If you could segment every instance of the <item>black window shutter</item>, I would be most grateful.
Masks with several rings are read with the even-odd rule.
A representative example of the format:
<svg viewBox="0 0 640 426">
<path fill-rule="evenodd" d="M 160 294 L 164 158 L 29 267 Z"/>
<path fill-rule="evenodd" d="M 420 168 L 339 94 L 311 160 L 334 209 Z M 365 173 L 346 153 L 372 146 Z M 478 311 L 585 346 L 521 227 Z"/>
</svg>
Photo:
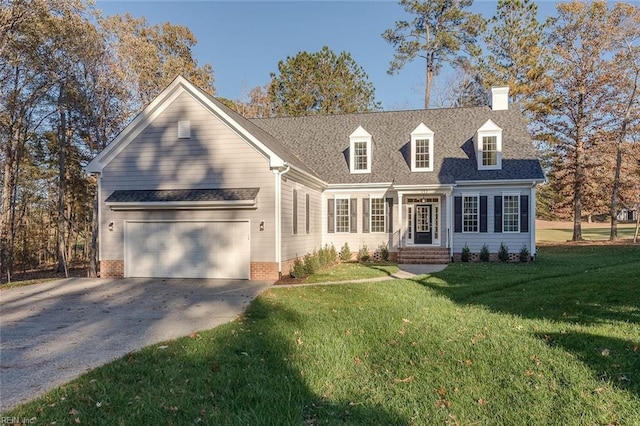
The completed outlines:
<svg viewBox="0 0 640 426">
<path fill-rule="evenodd" d="M 388 233 L 393 233 L 393 198 L 386 198 L 387 211 L 387 215 Z"/>
<path fill-rule="evenodd" d="M 458 233 L 462 232 L 462 197 L 460 196 L 456 196 L 458 197 L 454 197 L 454 232 Z"/>
<path fill-rule="evenodd" d="M 520 232 L 529 232 L 529 195 L 520 195 Z"/>
<path fill-rule="evenodd" d="M 353 233 L 357 233 L 357 199 L 350 199 L 350 205 L 351 203 L 350 210 L 350 232 Z"/>
<path fill-rule="evenodd" d="M 363 201 L 362 205 L 363 209 L 363 223 L 362 228 L 363 228 L 362 232 L 364 233 L 368 233 L 370 232 L 369 225 L 370 220 L 369 219 L 370 212 L 369 211 L 370 204 L 369 203 L 369 198 L 365 198 L 361 201 Z"/>
<path fill-rule="evenodd" d="M 335 231 L 335 200 L 333 199 L 328 199 L 327 215 L 328 221 L 327 226 L 328 224 L 328 233 L 334 233 Z"/>
<path fill-rule="evenodd" d="M 494 196 L 494 233 L 502 233 L 502 196 Z"/>
<path fill-rule="evenodd" d="M 480 232 L 485 234 L 488 230 L 488 216 L 487 212 L 488 208 L 487 203 L 488 203 L 487 198 L 489 197 L 485 196 L 480 196 Z"/>
<path fill-rule="evenodd" d="M 298 196 L 298 192 L 295 188 L 293 191 L 293 234 L 297 234 L 298 232 L 298 203 L 297 201 L 298 199 L 297 194 Z"/>
<path fill-rule="evenodd" d="M 310 198 L 309 194 L 305 194 L 305 213 L 306 233 L 309 234 L 310 232 Z"/>
</svg>

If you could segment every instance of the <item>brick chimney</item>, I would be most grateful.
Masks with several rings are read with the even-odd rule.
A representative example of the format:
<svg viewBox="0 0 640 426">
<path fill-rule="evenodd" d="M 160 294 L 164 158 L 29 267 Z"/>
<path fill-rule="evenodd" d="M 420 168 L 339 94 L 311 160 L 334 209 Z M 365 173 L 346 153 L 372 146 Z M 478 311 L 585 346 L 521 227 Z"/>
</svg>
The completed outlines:
<svg viewBox="0 0 640 426">
<path fill-rule="evenodd" d="M 503 110 L 508 110 L 508 102 L 509 86 L 503 87 L 491 87 L 491 106 L 492 110 L 496 111 Z"/>
</svg>

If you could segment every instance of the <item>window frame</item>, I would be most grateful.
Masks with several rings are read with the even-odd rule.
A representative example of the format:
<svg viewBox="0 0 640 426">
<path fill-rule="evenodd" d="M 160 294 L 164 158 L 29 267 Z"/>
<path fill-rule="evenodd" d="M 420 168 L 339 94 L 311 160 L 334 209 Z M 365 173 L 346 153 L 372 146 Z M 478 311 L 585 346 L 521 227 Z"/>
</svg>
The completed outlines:
<svg viewBox="0 0 640 426">
<path fill-rule="evenodd" d="M 297 236 L 298 232 L 298 190 L 294 188 L 292 190 L 292 234 Z"/>
<path fill-rule="evenodd" d="M 372 136 L 360 125 L 349 137 L 350 141 L 349 150 L 349 162 L 350 172 L 353 174 L 360 174 L 371 173 L 372 155 Z M 365 169 L 356 168 L 356 145 L 361 143 L 365 144 L 366 165 Z"/>
<path fill-rule="evenodd" d="M 520 206 L 521 202 L 520 198 L 521 194 L 519 193 L 502 193 L 502 233 L 520 233 Z M 507 197 L 514 199 L 516 209 L 515 213 L 513 212 L 507 213 L 506 205 L 506 201 Z M 507 230 L 507 216 L 511 217 L 512 223 L 516 224 L 515 225 L 515 230 Z"/>
<path fill-rule="evenodd" d="M 432 172 L 434 163 L 434 132 L 423 123 L 422 123 L 411 132 L 411 172 Z M 426 155 L 428 155 L 428 165 L 425 167 L 417 167 L 417 141 L 426 140 L 428 144 Z"/>
<path fill-rule="evenodd" d="M 462 233 L 480 233 L 480 194 L 461 194 L 462 200 Z M 475 209 L 475 213 L 467 213 L 465 208 L 467 199 L 475 199 L 476 206 Z M 475 216 L 475 230 L 471 229 L 470 231 L 467 225 L 467 217 L 472 217 Z"/>
<path fill-rule="evenodd" d="M 334 199 L 334 233 L 351 233 L 351 228 L 350 226 L 351 222 L 351 201 L 349 197 L 340 197 L 336 196 Z M 340 202 L 346 202 L 347 209 L 346 210 L 346 215 L 344 215 L 346 218 L 346 230 L 339 230 L 338 221 L 339 217 L 338 212 L 338 206 Z"/>
<path fill-rule="evenodd" d="M 502 133 L 503 129 L 496 125 L 490 118 L 477 132 L 476 137 L 476 153 L 478 170 L 502 170 Z M 484 165 L 485 146 L 484 142 L 485 138 L 489 138 L 494 136 L 496 140 L 495 144 L 496 160 L 495 164 Z"/>
<path fill-rule="evenodd" d="M 388 223 L 387 214 L 387 200 L 383 197 L 379 198 L 369 198 L 369 233 L 387 233 L 387 221 Z M 382 225 L 381 230 L 374 230 L 374 216 L 378 217 L 382 216 Z M 380 202 L 382 206 L 380 206 L 382 213 L 374 214 L 374 210 L 373 205 L 374 200 Z M 376 226 L 380 226 L 379 221 Z"/>
</svg>

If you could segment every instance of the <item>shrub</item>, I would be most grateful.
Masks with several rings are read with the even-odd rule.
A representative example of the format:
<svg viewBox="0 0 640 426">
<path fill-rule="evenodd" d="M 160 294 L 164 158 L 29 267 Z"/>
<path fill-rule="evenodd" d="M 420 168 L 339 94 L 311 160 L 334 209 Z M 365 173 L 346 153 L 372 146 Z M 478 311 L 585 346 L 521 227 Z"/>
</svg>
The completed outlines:
<svg viewBox="0 0 640 426">
<path fill-rule="evenodd" d="M 331 246 L 328 247 L 329 257 L 331 260 L 331 264 L 334 264 L 338 262 L 338 254 L 336 249 L 334 245 L 332 243 Z"/>
<path fill-rule="evenodd" d="M 304 267 L 307 275 L 311 275 L 318 271 L 321 267 L 320 266 L 320 262 L 319 257 L 315 250 L 312 254 L 308 254 L 304 256 Z"/>
<path fill-rule="evenodd" d="M 379 245 L 377 250 L 379 254 L 380 260 L 385 262 L 389 260 L 389 252 L 388 248 L 386 244 L 383 244 Z"/>
<path fill-rule="evenodd" d="M 352 253 L 348 245 L 348 243 L 345 243 L 341 249 L 339 255 L 341 261 L 345 262 L 350 261 L 352 257 Z"/>
<path fill-rule="evenodd" d="M 304 262 L 299 258 L 295 258 L 293 266 L 290 272 L 290 275 L 295 278 L 302 278 L 307 276 L 306 268 L 305 267 Z"/>
<path fill-rule="evenodd" d="M 462 248 L 461 259 L 462 262 L 469 262 L 470 258 L 470 250 L 467 244 L 465 242 L 465 246 Z"/>
<path fill-rule="evenodd" d="M 360 262 L 367 262 L 370 258 L 370 257 L 367 245 L 363 245 L 357 254 L 357 260 Z"/>
<path fill-rule="evenodd" d="M 504 262 L 508 262 L 509 258 L 509 253 L 508 248 L 504 242 L 501 242 L 500 248 L 498 253 L 498 257 L 500 261 Z"/>
<path fill-rule="evenodd" d="M 485 243 L 482 248 L 480 252 L 480 260 L 483 262 L 489 262 L 490 260 L 490 255 L 488 247 L 486 243 Z"/>
<path fill-rule="evenodd" d="M 521 262 L 528 262 L 530 259 L 530 254 L 528 249 L 526 245 L 524 243 L 523 246 L 520 251 L 519 256 L 520 263 Z"/>
<path fill-rule="evenodd" d="M 329 247 L 325 245 L 325 247 L 321 248 L 318 252 L 318 256 L 321 269 L 331 265 L 335 263 L 335 257 L 332 257 L 332 255 L 331 251 Z"/>
</svg>

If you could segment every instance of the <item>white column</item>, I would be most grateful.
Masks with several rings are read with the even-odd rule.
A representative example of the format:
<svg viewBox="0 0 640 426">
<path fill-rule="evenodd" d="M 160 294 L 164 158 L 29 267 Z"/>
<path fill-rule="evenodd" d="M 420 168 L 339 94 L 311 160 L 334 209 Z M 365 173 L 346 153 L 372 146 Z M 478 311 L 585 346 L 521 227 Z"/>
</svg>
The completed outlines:
<svg viewBox="0 0 640 426">
<path fill-rule="evenodd" d="M 448 248 L 450 249 L 450 256 L 453 256 L 453 233 L 451 229 L 452 227 L 453 209 L 452 196 L 452 192 L 446 194 L 447 215 L 446 224 L 446 231 Z"/>
<path fill-rule="evenodd" d="M 399 192 L 398 193 L 398 216 L 399 230 L 399 234 L 398 247 L 402 247 L 403 245 L 403 194 Z"/>
</svg>

